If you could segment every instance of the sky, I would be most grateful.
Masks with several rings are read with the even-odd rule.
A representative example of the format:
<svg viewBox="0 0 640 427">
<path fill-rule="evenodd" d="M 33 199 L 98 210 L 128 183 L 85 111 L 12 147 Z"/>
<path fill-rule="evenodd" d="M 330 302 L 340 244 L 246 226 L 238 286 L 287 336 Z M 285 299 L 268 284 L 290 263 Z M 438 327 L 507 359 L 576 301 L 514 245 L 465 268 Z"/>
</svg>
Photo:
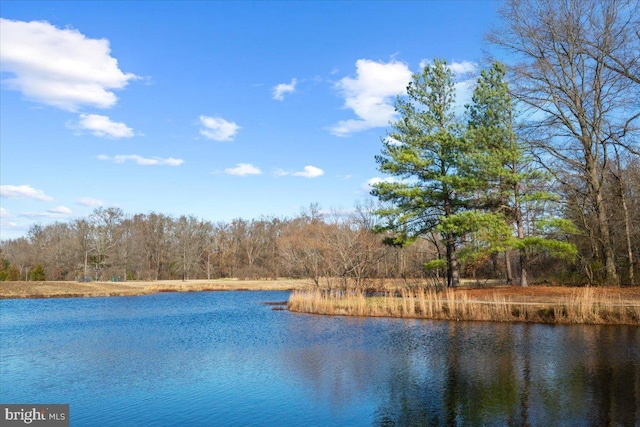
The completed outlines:
<svg viewBox="0 0 640 427">
<path fill-rule="evenodd" d="M 370 183 L 387 178 L 378 171 L 374 156 L 379 154 L 390 122 L 399 119 L 393 108 L 396 97 L 404 95 L 411 76 L 435 58 L 446 59 L 457 78 L 459 112 L 467 101 L 487 47 L 482 37 L 497 21 L 497 1 L 411 1 L 407 2 L 329 1 L 280 2 L 204 1 L 61 1 L 4 1 L 0 5 L 0 240 L 25 236 L 32 225 L 68 221 L 88 216 L 98 207 L 119 207 L 127 214 L 155 212 L 173 216 L 190 215 L 213 222 L 266 217 L 294 217 L 314 202 L 326 210 L 346 211 L 370 197 Z"/>
</svg>

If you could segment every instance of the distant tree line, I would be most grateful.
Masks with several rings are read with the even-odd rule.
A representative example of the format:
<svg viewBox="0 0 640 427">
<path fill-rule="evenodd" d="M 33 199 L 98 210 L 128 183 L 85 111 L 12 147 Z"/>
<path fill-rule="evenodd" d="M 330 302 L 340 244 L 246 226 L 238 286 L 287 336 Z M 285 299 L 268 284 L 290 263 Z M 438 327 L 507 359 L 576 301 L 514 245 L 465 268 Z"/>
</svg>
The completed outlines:
<svg viewBox="0 0 640 427">
<path fill-rule="evenodd" d="M 372 207 L 362 205 L 349 214 L 332 213 L 323 214 L 314 204 L 295 218 L 265 218 L 214 223 L 191 216 L 173 217 L 158 213 L 127 215 L 119 208 L 99 208 L 86 218 L 44 226 L 33 225 L 25 237 L 2 242 L 0 247 L 2 259 L 1 280 L 121 280 L 208 279 L 232 277 L 241 279 L 310 278 L 319 286 L 355 285 L 362 286 L 371 279 L 393 277 L 426 277 L 422 263 L 437 254 L 437 240 L 425 240 L 407 248 L 388 246 L 371 230 L 374 220 Z"/>
</svg>

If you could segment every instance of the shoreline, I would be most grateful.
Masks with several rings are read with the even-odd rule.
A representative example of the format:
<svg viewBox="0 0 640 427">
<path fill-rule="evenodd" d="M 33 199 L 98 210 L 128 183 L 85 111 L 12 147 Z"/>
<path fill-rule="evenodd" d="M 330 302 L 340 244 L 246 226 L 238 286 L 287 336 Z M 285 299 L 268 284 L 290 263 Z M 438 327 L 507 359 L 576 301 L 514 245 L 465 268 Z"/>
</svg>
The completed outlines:
<svg viewBox="0 0 640 427">
<path fill-rule="evenodd" d="M 264 291 L 292 291 L 286 306 L 290 312 L 323 315 L 439 320 L 453 320 L 542 323 L 553 324 L 579 324 L 640 325 L 640 287 L 581 287 L 534 285 L 524 288 L 504 285 L 481 287 L 464 287 L 436 292 L 432 289 L 412 290 L 392 286 L 384 296 L 371 297 L 356 293 L 346 296 L 340 292 L 323 292 L 315 288 L 311 280 L 299 279 L 249 280 L 231 279 L 216 279 L 212 280 L 181 280 L 101 282 L 52 281 L 34 282 L 0 282 L 0 299 L 90 298 L 149 295 L 166 292 Z"/>
<path fill-rule="evenodd" d="M 186 292 L 259 290 L 266 291 L 289 291 L 310 289 L 312 282 L 304 279 L 298 280 L 286 279 L 262 280 L 216 279 L 214 280 L 191 280 L 187 281 L 175 280 L 146 281 L 108 282 L 43 281 L 39 282 L 25 281 L 0 282 L 0 299 L 33 299 L 56 298 L 82 298 L 101 297 L 142 296 L 165 292 Z"/>
</svg>

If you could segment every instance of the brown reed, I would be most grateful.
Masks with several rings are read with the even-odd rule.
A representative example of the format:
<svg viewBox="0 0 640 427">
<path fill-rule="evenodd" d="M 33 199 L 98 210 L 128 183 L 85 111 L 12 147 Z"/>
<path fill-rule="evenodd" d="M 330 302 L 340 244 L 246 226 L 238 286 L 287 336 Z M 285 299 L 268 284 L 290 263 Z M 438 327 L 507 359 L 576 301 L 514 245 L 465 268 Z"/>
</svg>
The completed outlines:
<svg viewBox="0 0 640 427">
<path fill-rule="evenodd" d="M 388 292 L 381 296 L 366 296 L 357 290 L 352 292 L 312 290 L 295 291 L 289 296 L 288 307 L 290 311 L 316 314 L 385 317 L 416 318 L 448 320 L 470 320 L 512 322 L 532 322 L 570 324 L 625 324 L 640 325 L 640 306 L 613 300 L 609 298 L 598 298 L 591 287 L 575 289 L 569 297 L 558 297 L 556 301 L 542 303 L 538 302 L 515 301 L 496 294 L 484 300 L 471 299 L 465 290 L 402 289 L 398 292 Z"/>
</svg>

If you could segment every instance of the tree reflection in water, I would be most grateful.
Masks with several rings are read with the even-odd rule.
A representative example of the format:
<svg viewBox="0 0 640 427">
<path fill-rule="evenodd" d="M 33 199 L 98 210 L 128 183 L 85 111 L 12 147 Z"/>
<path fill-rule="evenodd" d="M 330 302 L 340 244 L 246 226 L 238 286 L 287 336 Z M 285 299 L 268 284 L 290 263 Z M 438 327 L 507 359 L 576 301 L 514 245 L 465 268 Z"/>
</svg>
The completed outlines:
<svg viewBox="0 0 640 427">
<path fill-rule="evenodd" d="M 632 426 L 640 424 L 640 328 L 621 326 L 554 326 L 534 324 L 512 324 L 469 322 L 436 322 L 413 320 L 335 318 L 332 322 L 312 322 L 318 329 L 295 332 L 307 336 L 309 345 L 289 351 L 284 363 L 303 379 L 317 397 L 338 406 L 361 404 L 363 395 L 374 395 L 374 426 L 439 426 L 462 425 L 504 426 L 611 425 Z"/>
</svg>

